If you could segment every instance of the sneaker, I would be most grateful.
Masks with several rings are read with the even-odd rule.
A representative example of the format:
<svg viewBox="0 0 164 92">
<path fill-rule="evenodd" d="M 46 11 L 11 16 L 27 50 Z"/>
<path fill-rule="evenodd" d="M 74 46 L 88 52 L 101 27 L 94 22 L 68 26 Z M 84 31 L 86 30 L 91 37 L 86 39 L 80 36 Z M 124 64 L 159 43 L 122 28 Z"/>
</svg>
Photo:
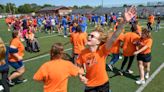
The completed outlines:
<svg viewBox="0 0 164 92">
<path fill-rule="evenodd" d="M 120 56 L 119 55 L 119 59 L 122 59 L 124 57 Z"/>
<path fill-rule="evenodd" d="M 20 83 L 24 83 L 28 81 L 27 79 L 19 79 L 15 82 Z"/>
<path fill-rule="evenodd" d="M 125 73 L 131 74 L 135 73 L 131 70 L 126 70 Z"/>
<path fill-rule="evenodd" d="M 11 31 L 9 28 L 8 31 Z"/>
<path fill-rule="evenodd" d="M 123 76 L 123 72 L 125 71 L 121 70 L 117 72 L 119 73 L 118 74 L 122 76 Z"/>
<path fill-rule="evenodd" d="M 109 69 L 112 71 L 113 71 L 113 66 L 110 64 L 108 64 Z"/>
<path fill-rule="evenodd" d="M 145 73 L 145 78 L 148 79 L 149 77 L 149 73 L 147 73 L 149 72 Z"/>
<path fill-rule="evenodd" d="M 4 89 L 4 88 L 1 84 L 0 86 L 0 91 L 3 91 Z"/>
<path fill-rule="evenodd" d="M 145 80 L 138 80 L 137 79 L 136 84 L 141 85 L 141 84 L 145 84 Z"/>
<path fill-rule="evenodd" d="M 15 84 L 12 80 L 8 80 L 8 84 L 11 86 L 14 86 Z"/>
<path fill-rule="evenodd" d="M 64 35 L 64 38 L 66 38 L 68 37 Z"/>
</svg>

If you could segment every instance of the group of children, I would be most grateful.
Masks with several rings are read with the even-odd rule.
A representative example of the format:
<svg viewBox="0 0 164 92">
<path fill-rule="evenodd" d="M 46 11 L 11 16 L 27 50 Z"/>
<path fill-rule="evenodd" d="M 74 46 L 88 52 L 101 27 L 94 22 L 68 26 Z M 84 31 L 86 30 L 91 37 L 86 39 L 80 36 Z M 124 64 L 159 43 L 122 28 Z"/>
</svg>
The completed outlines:
<svg viewBox="0 0 164 92">
<path fill-rule="evenodd" d="M 69 28 L 70 36 L 70 42 L 72 43 L 73 51 L 72 50 L 73 63 L 62 59 L 64 53 L 64 49 L 61 43 L 54 43 L 51 48 L 50 53 L 51 60 L 42 65 L 39 69 L 34 75 L 33 79 L 39 81 L 43 81 L 44 85 L 44 92 L 67 92 L 67 85 L 69 76 L 79 76 L 80 80 L 85 84 L 85 92 L 111 92 L 110 84 L 106 70 L 106 59 L 110 53 L 112 54 L 112 58 L 108 65 L 108 66 L 112 71 L 114 64 L 118 61 L 120 54 L 120 48 L 122 48 L 124 58 L 119 72 L 120 76 L 126 73 L 132 74 L 134 72 L 130 69 L 132 64 L 134 57 L 137 56 L 138 66 L 140 75 L 140 79 L 135 82 L 138 84 L 145 84 L 145 78 L 149 78 L 151 59 L 151 54 L 152 40 L 150 31 L 153 19 L 153 17 L 149 18 L 148 25 L 147 23 L 148 29 L 143 29 L 139 24 L 136 18 L 136 11 L 135 7 L 132 7 L 125 11 L 124 18 L 118 17 L 114 14 L 109 17 L 94 15 L 85 16 L 83 15 L 75 15 L 61 16 L 57 15 L 53 16 L 41 16 L 35 17 L 25 16 L 18 18 L 14 18 L 12 17 L 6 18 L 6 22 L 8 25 L 8 32 L 13 28 L 15 31 L 12 32 L 13 38 L 10 43 L 9 52 L 6 48 L 2 40 L 0 43 L 0 47 L 4 47 L 0 53 L 0 61 L 6 62 L 5 64 L 1 63 L 0 69 L 4 65 L 9 63 L 16 71 L 8 77 L 4 76 L 5 83 L 9 83 L 11 85 L 15 84 L 11 81 L 16 78 L 22 81 L 27 81 L 22 76 L 25 71 L 25 68 L 23 63 L 24 49 L 25 49 L 19 38 L 24 38 L 27 42 L 27 44 L 31 46 L 33 51 L 39 52 L 39 43 L 35 37 L 35 33 L 37 33 L 37 29 L 40 32 L 51 33 L 56 30 L 60 35 L 63 29 L 63 32 L 64 37 L 68 37 L 68 33 L 67 29 Z M 103 28 L 99 25 L 106 26 L 111 23 L 115 24 L 114 25 L 114 32 L 104 32 Z M 90 20 L 92 24 L 97 27 L 91 33 L 87 34 L 87 20 Z M 131 32 L 125 32 L 124 26 L 127 22 L 131 24 Z M 129 64 L 126 70 L 123 69 L 129 58 Z M 10 89 L 4 84 L 3 85 L 6 90 Z M 110 23 L 108 23 L 107 18 L 109 18 Z M 8 58 L 5 53 L 9 53 Z M 4 69 L 0 71 L 4 71 L 9 72 Z M 9 59 L 5 61 L 5 57 Z M 4 92 L 9 92 L 8 90 Z"/>
</svg>

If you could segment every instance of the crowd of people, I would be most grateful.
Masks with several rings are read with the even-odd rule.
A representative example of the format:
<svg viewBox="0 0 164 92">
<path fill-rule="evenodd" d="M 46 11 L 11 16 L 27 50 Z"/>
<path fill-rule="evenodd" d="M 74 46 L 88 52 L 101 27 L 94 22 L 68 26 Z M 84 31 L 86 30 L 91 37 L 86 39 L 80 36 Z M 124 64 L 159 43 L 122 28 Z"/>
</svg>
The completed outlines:
<svg viewBox="0 0 164 92">
<path fill-rule="evenodd" d="M 113 71 L 114 64 L 118 61 L 121 54 L 121 48 L 124 59 L 120 68 L 119 74 L 124 76 L 124 73 L 132 74 L 133 72 L 131 68 L 135 55 L 137 57 L 139 73 L 140 77 L 136 82 L 136 84 L 145 84 L 145 78 L 148 79 L 150 74 L 151 54 L 151 50 L 153 41 L 151 37 L 152 25 L 155 19 L 153 15 L 148 16 L 147 28 L 144 28 L 140 25 L 137 17 L 136 8 L 132 6 L 124 12 L 124 17 L 113 14 L 110 16 L 105 15 L 99 16 L 95 14 L 81 15 L 73 15 L 62 16 L 58 15 L 50 16 L 22 16 L 18 18 L 11 17 L 7 17 L 5 20 L 8 26 L 8 31 L 12 31 L 12 38 L 8 47 L 5 46 L 4 42 L 0 38 L 0 71 L 2 75 L 2 84 L 4 88 L 4 92 L 9 92 L 9 85 L 15 85 L 14 79 L 18 80 L 15 82 L 25 82 L 28 80 L 22 77 L 26 70 L 23 62 L 24 50 L 35 52 L 40 52 L 40 46 L 38 41 L 35 35 L 38 32 L 44 32 L 48 34 L 55 32 L 62 35 L 66 38 L 70 33 L 70 42 L 72 45 L 72 58 L 73 58 L 71 62 L 63 59 L 64 49 L 62 43 L 54 43 L 50 50 L 50 55 L 51 59 L 40 67 L 34 75 L 33 79 L 44 83 L 44 92 L 67 92 L 67 88 L 68 78 L 71 76 L 79 76 L 81 82 L 85 84 L 85 88 L 84 92 L 111 92 L 110 82 L 107 74 L 106 67 L 106 59 L 111 53 L 112 57 L 107 66 Z M 160 18 L 158 16 L 155 31 L 159 31 L 160 25 Z M 88 33 L 87 30 L 88 23 L 95 28 L 91 33 Z M 8 65 L 12 66 L 15 70 L 12 74 L 8 76 L 9 69 Z M 132 25 L 128 32 L 124 27 L 125 24 Z M 110 30 L 109 32 L 105 32 L 103 28 L 105 26 L 109 26 Z M 26 41 L 26 46 L 22 45 L 22 41 Z M 128 66 L 124 71 L 124 69 L 124 68 L 128 60 Z"/>
</svg>

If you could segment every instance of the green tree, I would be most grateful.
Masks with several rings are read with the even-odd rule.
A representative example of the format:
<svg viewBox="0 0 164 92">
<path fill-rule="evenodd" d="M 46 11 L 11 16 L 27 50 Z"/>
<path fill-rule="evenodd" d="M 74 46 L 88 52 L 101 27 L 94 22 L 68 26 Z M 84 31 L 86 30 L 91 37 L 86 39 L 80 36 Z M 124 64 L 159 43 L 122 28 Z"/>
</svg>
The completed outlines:
<svg viewBox="0 0 164 92">
<path fill-rule="evenodd" d="M 127 7 L 129 5 L 125 4 L 124 3 L 123 7 Z"/>
<path fill-rule="evenodd" d="M 17 8 L 15 4 L 13 3 L 7 3 L 6 5 L 6 9 L 5 7 L 7 13 L 11 13 L 11 14 L 15 13 L 15 11 Z"/>
<path fill-rule="evenodd" d="M 87 5 L 85 5 L 80 7 L 83 9 L 92 9 L 94 7 Z"/>
<path fill-rule="evenodd" d="M 30 13 L 34 11 L 30 4 L 26 4 L 22 5 L 18 7 L 18 11 L 21 13 Z"/>
<path fill-rule="evenodd" d="M 143 4 L 139 4 L 138 7 L 144 7 L 144 5 Z"/>
<path fill-rule="evenodd" d="M 36 12 L 42 8 L 43 7 L 34 3 L 32 4 L 31 5 L 32 11 L 35 12 Z"/>
<path fill-rule="evenodd" d="M 73 9 L 78 9 L 79 8 L 76 4 L 75 6 L 74 4 Z"/>
<path fill-rule="evenodd" d="M 5 5 L 1 4 L 0 5 L 0 13 L 5 13 Z"/>
<path fill-rule="evenodd" d="M 44 4 L 42 7 L 42 8 L 47 7 L 52 7 L 52 5 L 50 4 Z"/>
</svg>

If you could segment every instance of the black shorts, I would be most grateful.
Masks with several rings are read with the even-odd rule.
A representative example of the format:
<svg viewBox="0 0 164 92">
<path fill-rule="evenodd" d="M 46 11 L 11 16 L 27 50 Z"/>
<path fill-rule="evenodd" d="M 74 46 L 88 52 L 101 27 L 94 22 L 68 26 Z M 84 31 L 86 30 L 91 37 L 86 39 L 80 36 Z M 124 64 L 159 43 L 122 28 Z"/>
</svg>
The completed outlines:
<svg viewBox="0 0 164 92">
<path fill-rule="evenodd" d="M 147 54 L 138 54 L 137 56 L 137 60 L 140 61 L 146 62 L 150 62 L 152 57 L 151 58 L 151 53 Z"/>
<path fill-rule="evenodd" d="M 47 30 L 51 30 L 51 26 L 47 26 L 47 28 L 46 26 Z"/>
<path fill-rule="evenodd" d="M 86 85 L 85 89 L 85 92 L 110 92 L 110 86 L 109 82 L 104 83 L 103 85 L 95 87 L 87 87 Z"/>
</svg>

